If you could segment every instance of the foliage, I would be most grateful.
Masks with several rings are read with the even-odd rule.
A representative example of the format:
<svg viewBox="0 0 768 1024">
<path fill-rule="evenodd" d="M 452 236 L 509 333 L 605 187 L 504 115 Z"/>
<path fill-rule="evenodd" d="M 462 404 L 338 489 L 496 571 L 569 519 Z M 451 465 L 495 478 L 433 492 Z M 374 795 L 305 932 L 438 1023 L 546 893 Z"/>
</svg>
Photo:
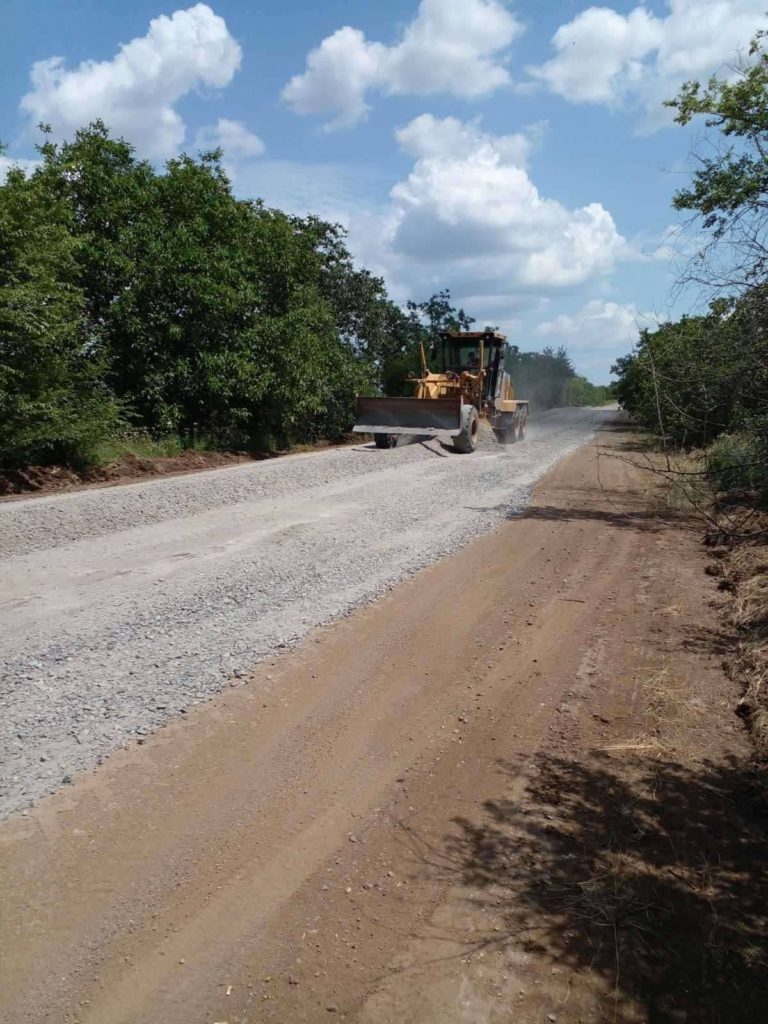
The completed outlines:
<svg viewBox="0 0 768 1024">
<path fill-rule="evenodd" d="M 100 361 L 83 329 L 84 294 L 79 284 L 77 243 L 66 224 L 68 211 L 35 180 L 27 181 L 19 170 L 12 170 L 0 192 L 0 456 L 8 465 L 55 460 L 89 461 L 95 445 L 117 424 L 117 408 L 100 381 Z"/>
<path fill-rule="evenodd" d="M 39 176 L 74 209 L 88 332 L 105 360 L 105 380 L 137 424 L 153 433 L 192 436 L 202 430 L 223 445 L 247 446 L 312 438 L 318 431 L 333 434 L 348 425 L 339 423 L 338 402 L 328 401 L 328 391 L 343 396 L 370 383 L 364 364 L 343 341 L 341 314 L 327 297 L 329 271 L 345 250 L 337 233 L 335 251 L 322 243 L 334 233 L 332 226 L 300 221 L 278 211 L 235 199 L 216 153 L 204 154 L 198 162 L 185 155 L 168 163 L 162 175 L 135 158 L 129 144 L 111 139 L 104 126 L 97 123 L 60 147 L 43 146 L 44 166 Z"/>
<path fill-rule="evenodd" d="M 752 41 L 748 61 L 740 64 L 732 81 L 712 77 L 706 87 L 695 81 L 684 85 L 679 95 L 667 104 L 677 111 L 676 120 L 683 125 L 700 116 L 720 134 L 712 155 L 701 158 L 689 186 L 674 194 L 675 209 L 691 211 L 699 220 L 707 240 L 695 258 L 697 268 L 692 277 L 715 286 L 719 293 L 705 313 L 662 324 L 654 331 L 643 330 L 633 352 L 616 362 L 618 400 L 644 424 L 662 435 L 666 445 L 706 447 L 706 471 L 717 489 L 755 490 L 768 501 L 768 297 L 766 232 L 768 228 L 768 63 L 763 32 Z"/>
<path fill-rule="evenodd" d="M 602 406 L 611 400 L 611 392 L 608 386 L 591 384 L 585 377 L 577 375 L 565 381 L 563 388 L 561 404 L 565 406 Z"/>
<path fill-rule="evenodd" d="M 125 429 L 116 432 L 97 444 L 94 449 L 93 457 L 95 465 L 106 465 L 126 456 L 133 456 L 140 459 L 149 459 L 178 456 L 187 447 L 178 436 L 170 435 L 163 437 L 153 438 L 144 432 Z"/>
<path fill-rule="evenodd" d="M 442 332 L 448 332 L 469 331 L 475 319 L 468 315 L 463 308 L 456 309 L 452 304 L 449 290 L 443 290 L 424 302 L 418 303 L 411 301 L 407 302 L 407 308 L 416 319 L 425 326 L 426 334 L 430 347 L 436 344 Z"/>
<path fill-rule="evenodd" d="M 768 419 L 761 430 L 723 434 L 711 445 L 707 452 L 707 473 L 718 491 L 754 491 L 764 500 L 768 500 Z"/>
<path fill-rule="evenodd" d="M 115 430 L 118 404 L 126 421 L 154 437 L 177 436 L 189 440 L 203 433 L 219 445 L 259 446 L 337 436 L 350 427 L 354 393 L 373 387 L 376 354 L 386 346 L 392 312 L 381 283 L 353 269 L 340 229 L 312 219 L 303 221 L 234 197 L 217 153 L 170 161 L 162 174 L 136 158 L 129 144 L 112 138 L 99 121 L 60 146 L 47 141 L 40 147 L 43 165 L 28 178 L 15 171 L 0 191 L 0 257 L 4 270 L 0 459 L 85 459 L 108 428 Z M 49 393 L 45 403 L 34 394 L 42 389 Z"/>
<path fill-rule="evenodd" d="M 511 375 L 516 395 L 529 400 L 535 409 L 546 409 L 562 405 L 564 396 L 564 388 L 569 381 L 575 378 L 575 371 L 564 348 L 553 349 L 549 346 L 541 352 L 520 352 L 514 345 L 507 359 L 507 368 Z"/>
<path fill-rule="evenodd" d="M 660 325 L 656 331 L 643 330 L 633 353 L 617 361 L 612 371 L 619 376 L 617 395 L 620 402 L 645 425 L 662 433 L 667 440 L 683 446 L 705 446 L 725 432 L 744 429 L 768 408 L 768 337 L 765 330 L 766 292 L 762 289 L 754 289 L 737 301 L 720 300 L 712 304 L 707 314 Z"/>
<path fill-rule="evenodd" d="M 675 110 L 677 123 L 685 126 L 695 118 L 703 117 L 707 128 L 716 130 L 715 140 L 705 156 L 700 156 L 690 186 L 679 190 L 673 197 L 674 209 L 692 212 L 710 238 L 695 256 L 695 279 L 730 290 L 748 287 L 763 280 L 768 266 L 768 70 L 767 34 L 761 31 L 752 39 L 747 58 L 740 61 L 732 78 L 722 79 L 714 75 L 704 87 L 697 80 L 685 83 L 678 96 L 665 104 Z"/>
<path fill-rule="evenodd" d="M 192 444 L 203 435 L 216 446 L 258 449 L 342 436 L 351 427 L 356 393 L 410 393 L 407 377 L 419 369 L 422 348 L 427 357 L 441 330 L 468 330 L 474 320 L 443 290 L 423 302 L 409 301 L 403 309 L 389 298 L 383 280 L 354 265 L 342 228 L 315 217 L 300 218 L 234 196 L 217 151 L 170 160 L 161 171 L 139 158 L 99 120 L 60 145 L 51 141 L 44 126 L 40 165 L 28 176 L 13 170 L 0 188 L 0 466 L 29 461 L 91 461 L 125 449 L 126 436 L 151 445 Z M 563 382 L 574 375 L 565 352 L 517 353 L 518 387 L 542 407 L 560 403 Z"/>
</svg>

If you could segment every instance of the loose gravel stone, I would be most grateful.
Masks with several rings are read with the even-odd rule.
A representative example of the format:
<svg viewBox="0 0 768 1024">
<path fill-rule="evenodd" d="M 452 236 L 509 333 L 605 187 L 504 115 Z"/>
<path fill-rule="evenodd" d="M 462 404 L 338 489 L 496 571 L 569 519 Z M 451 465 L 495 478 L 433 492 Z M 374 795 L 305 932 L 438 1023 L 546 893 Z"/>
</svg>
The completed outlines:
<svg viewBox="0 0 768 1024">
<path fill-rule="evenodd" d="M 538 416 L 525 443 L 503 447 L 487 437 L 473 456 L 458 456 L 434 442 L 412 444 L 381 452 L 369 444 L 124 486 L 0 503 L 0 705 L 0 817 L 31 804 L 80 770 L 92 767 L 129 741 L 145 737 L 172 717 L 212 697 L 231 681 L 239 684 L 256 663 L 292 647 L 315 626 L 343 616 L 504 521 L 527 504 L 530 486 L 556 461 L 590 438 L 598 412 L 572 409 Z"/>
</svg>

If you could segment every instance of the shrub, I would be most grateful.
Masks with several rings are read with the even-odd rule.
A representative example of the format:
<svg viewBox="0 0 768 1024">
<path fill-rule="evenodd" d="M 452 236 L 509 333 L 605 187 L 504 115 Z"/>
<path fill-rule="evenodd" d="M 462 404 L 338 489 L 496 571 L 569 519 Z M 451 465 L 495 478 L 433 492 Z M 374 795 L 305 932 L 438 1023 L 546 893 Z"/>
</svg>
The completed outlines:
<svg viewBox="0 0 768 1024">
<path fill-rule="evenodd" d="M 723 434 L 709 448 L 707 454 L 707 471 L 717 490 L 722 491 L 744 490 L 756 492 L 763 503 L 768 503 L 768 442 L 763 432 L 745 432 Z"/>
</svg>

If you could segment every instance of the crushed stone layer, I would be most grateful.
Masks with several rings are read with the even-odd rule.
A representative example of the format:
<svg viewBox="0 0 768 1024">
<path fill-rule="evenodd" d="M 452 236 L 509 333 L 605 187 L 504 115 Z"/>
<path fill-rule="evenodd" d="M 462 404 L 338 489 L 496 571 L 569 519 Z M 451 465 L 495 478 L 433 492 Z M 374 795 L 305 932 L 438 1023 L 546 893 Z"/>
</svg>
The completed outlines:
<svg viewBox="0 0 768 1024">
<path fill-rule="evenodd" d="M 25 808 L 130 741 L 147 735 L 171 718 L 208 699 L 260 661 L 296 644 L 311 628 L 340 617 L 503 522 L 528 502 L 530 486 L 554 463 L 589 439 L 606 412 L 565 408 L 539 416 L 524 443 L 505 447 L 485 438 L 473 456 L 459 456 L 430 441 L 381 452 L 369 444 L 115 488 L 79 492 L 0 505 L 0 750 L 0 817 Z"/>
</svg>

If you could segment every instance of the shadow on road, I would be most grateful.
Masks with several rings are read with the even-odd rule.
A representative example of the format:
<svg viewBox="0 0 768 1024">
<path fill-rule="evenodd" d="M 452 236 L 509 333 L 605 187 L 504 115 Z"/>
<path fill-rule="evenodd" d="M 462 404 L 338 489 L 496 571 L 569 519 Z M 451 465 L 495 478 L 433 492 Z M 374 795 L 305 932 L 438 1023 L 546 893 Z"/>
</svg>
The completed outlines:
<svg viewBox="0 0 768 1024">
<path fill-rule="evenodd" d="M 752 1024 L 768 1019 L 768 890 L 765 779 L 732 761 L 688 769 L 676 763 L 642 760 L 617 762 L 606 755 L 592 755 L 580 762 L 543 754 L 532 768 L 507 762 L 498 765 L 502 778 L 518 778 L 522 770 L 530 777 L 523 802 L 503 796 L 485 803 L 480 823 L 460 819 L 443 847 L 420 848 L 422 862 L 444 879 L 465 886 L 470 902 L 504 918 L 504 929 L 481 941 L 485 946 L 513 946 L 562 967 L 603 977 L 607 1020 L 644 1020 L 651 1024 Z"/>
<path fill-rule="evenodd" d="M 549 522 L 577 522 L 581 521 L 600 522 L 622 529 L 630 528 L 635 529 L 641 527 L 652 532 L 657 532 L 664 529 L 673 522 L 679 527 L 682 517 L 662 516 L 658 511 L 643 509 L 634 509 L 630 510 L 587 507 L 563 507 L 537 504 L 516 512 L 511 512 L 509 516 L 510 520 L 537 520 Z"/>
<path fill-rule="evenodd" d="M 406 444 L 397 445 L 396 448 L 410 447 L 412 445 L 417 445 L 430 454 L 437 457 L 442 458 L 450 457 L 454 454 L 448 446 L 441 445 L 438 450 L 432 438 L 424 439 L 415 438 Z M 373 453 L 378 453 L 380 457 L 386 458 L 387 449 L 380 449 L 372 442 L 370 443 L 363 443 L 350 449 L 353 452 L 358 454 Z"/>
<path fill-rule="evenodd" d="M 588 522 L 599 522 L 621 529 L 640 529 L 652 533 L 660 533 L 673 526 L 679 529 L 687 526 L 701 532 L 701 522 L 678 514 L 663 514 L 657 511 L 642 509 L 607 509 L 603 507 L 582 507 L 547 505 L 539 504 L 518 509 L 510 508 L 507 502 L 493 505 L 464 505 L 466 511 L 503 513 L 509 522 L 519 522 L 525 520 L 559 523 Z"/>
</svg>

